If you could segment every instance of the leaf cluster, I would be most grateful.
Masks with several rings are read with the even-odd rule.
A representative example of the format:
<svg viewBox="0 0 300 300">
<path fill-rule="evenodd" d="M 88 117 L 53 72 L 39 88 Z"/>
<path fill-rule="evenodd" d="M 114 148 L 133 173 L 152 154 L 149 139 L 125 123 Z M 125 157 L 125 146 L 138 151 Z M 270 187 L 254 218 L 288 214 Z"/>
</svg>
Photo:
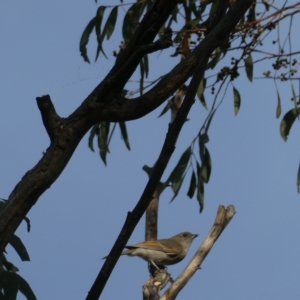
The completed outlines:
<svg viewBox="0 0 300 300">
<path fill-rule="evenodd" d="M 18 292 L 20 292 L 29 300 L 35 300 L 37 299 L 30 286 L 26 280 L 16 272 L 20 271 L 14 264 L 7 260 L 6 256 L 3 252 L 0 256 L 0 299 L 5 299 L 12 300 L 17 299 Z M 21 240 L 18 236 L 14 234 L 10 240 L 9 243 L 14 249 L 17 253 L 22 261 L 30 261 L 29 255 L 26 248 Z M 0 212 L 6 204 L 6 200 L 0 198 Z"/>
</svg>

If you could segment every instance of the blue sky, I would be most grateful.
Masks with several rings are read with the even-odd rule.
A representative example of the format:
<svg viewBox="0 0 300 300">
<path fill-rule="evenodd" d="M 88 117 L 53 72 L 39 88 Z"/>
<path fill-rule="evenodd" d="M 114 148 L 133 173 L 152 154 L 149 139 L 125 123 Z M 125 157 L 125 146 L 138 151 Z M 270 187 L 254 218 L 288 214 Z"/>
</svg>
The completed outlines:
<svg viewBox="0 0 300 300">
<path fill-rule="evenodd" d="M 178 298 L 245 299 L 299 299 L 300 241 L 299 196 L 296 187 L 296 177 L 300 156 L 299 125 L 297 120 L 286 144 L 279 135 L 279 120 L 275 118 L 277 95 L 271 80 L 256 80 L 251 84 L 241 69 L 241 75 L 234 83 L 241 93 L 242 103 L 239 114 L 234 117 L 232 87 L 228 92 L 213 121 L 209 133 L 210 141 L 207 145 L 212 157 L 212 175 L 205 194 L 205 208 L 200 216 L 197 200 L 186 197 L 188 182 L 184 184 L 178 197 L 170 204 L 172 193 L 168 188 L 161 196 L 159 218 L 159 237 L 168 237 L 186 230 L 200 235 L 194 240 L 186 260 L 168 269 L 175 279 L 194 253 L 211 228 L 219 205 L 235 204 L 237 213 L 195 275 Z M 102 257 L 108 254 L 125 220 L 127 212 L 132 210 L 147 182 L 147 175 L 141 170 L 144 164 L 152 165 L 157 158 L 168 127 L 169 115 L 158 119 L 162 107 L 142 119 L 127 123 L 132 151 L 127 151 L 118 131 L 114 135 L 107 160 L 108 166 L 104 166 L 97 152 L 93 153 L 87 147 L 87 135 L 82 141 L 62 175 L 40 199 L 28 215 L 32 224 L 32 231 L 27 234 L 25 224 L 21 225 L 17 233 L 23 240 L 31 257 L 31 262 L 21 262 L 12 249 L 7 246 L 8 258 L 20 268 L 20 273 L 30 284 L 39 299 L 84 299 L 103 263 Z M 105 46 L 108 60 L 101 56 L 96 63 L 86 64 L 79 54 L 78 46 L 81 33 L 89 20 L 94 16 L 97 6 L 94 1 L 78 1 L 74 3 L 64 1 L 5 1 L 0 12 L 0 36 L 2 43 L 0 59 L 0 115 L 1 158 L 0 197 L 6 198 L 24 174 L 36 164 L 49 144 L 49 140 L 34 98 L 49 93 L 60 117 L 68 116 L 104 77 L 114 63 L 113 50 L 117 50 L 121 39 L 120 33 L 116 32 Z M 140 300 L 143 284 L 148 278 L 147 263 L 137 258 L 121 257 L 100 299 L 114 299 L 122 297 Z M 178 145 L 162 180 L 167 178 L 178 159 L 196 135 L 207 113 L 197 100 L 178 140 Z M 166 71 L 179 60 L 168 57 L 172 50 L 164 54 L 154 53 L 150 58 L 152 78 Z M 279 84 L 284 113 L 291 108 L 291 84 Z M 144 219 L 131 236 L 130 244 L 144 240 Z M 255 68 L 254 77 L 261 77 L 264 70 L 271 68 L 267 65 Z M 88 52 L 93 62 L 96 43 L 92 41 Z M 206 98 L 209 107 L 213 98 L 207 90 Z M 298 41 L 293 39 L 294 50 L 300 47 Z M 138 72 L 132 79 L 139 80 Z M 21 294 L 18 299 L 25 299 Z M 101 1 L 101 5 L 109 4 Z"/>
</svg>

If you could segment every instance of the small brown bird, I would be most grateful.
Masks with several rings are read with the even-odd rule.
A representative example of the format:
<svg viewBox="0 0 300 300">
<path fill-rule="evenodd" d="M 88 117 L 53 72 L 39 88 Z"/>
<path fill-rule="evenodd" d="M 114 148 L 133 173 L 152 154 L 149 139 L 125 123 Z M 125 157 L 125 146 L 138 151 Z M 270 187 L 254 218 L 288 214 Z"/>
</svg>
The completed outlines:
<svg viewBox="0 0 300 300">
<path fill-rule="evenodd" d="M 130 250 L 123 251 L 121 255 L 137 256 L 147 261 L 153 265 L 156 269 L 160 270 L 157 265 L 170 265 L 175 264 L 179 262 L 184 259 L 193 240 L 195 238 L 199 235 L 188 232 L 182 232 L 168 239 L 163 239 L 151 241 L 147 241 L 143 242 L 133 245 L 127 245 L 126 248 Z"/>
</svg>

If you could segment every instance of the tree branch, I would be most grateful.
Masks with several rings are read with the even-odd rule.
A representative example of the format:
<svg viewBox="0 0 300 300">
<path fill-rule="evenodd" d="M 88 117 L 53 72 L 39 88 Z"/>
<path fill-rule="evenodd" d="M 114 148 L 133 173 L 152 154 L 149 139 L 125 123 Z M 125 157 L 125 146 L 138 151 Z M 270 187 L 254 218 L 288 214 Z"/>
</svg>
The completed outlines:
<svg viewBox="0 0 300 300">
<path fill-rule="evenodd" d="M 187 267 L 185 269 L 166 291 L 160 299 L 161 300 L 175 300 L 179 293 L 199 268 L 206 257 L 212 248 L 214 244 L 221 234 L 233 217 L 236 212 L 234 205 L 229 205 L 225 210 L 224 206 L 220 205 L 218 210 L 214 224 L 211 229 L 209 233 Z"/>
<path fill-rule="evenodd" d="M 61 121 L 61 119 L 57 113 L 51 100 L 49 95 L 48 95 L 41 97 L 37 97 L 37 103 L 38 107 L 40 110 L 43 122 L 43 123 L 50 138 L 51 142 L 54 140 L 56 133 L 55 134 L 55 129 L 57 125 L 58 124 L 56 123 Z"/>
<path fill-rule="evenodd" d="M 26 215 L 39 198 L 55 181 L 63 171 L 74 152 L 78 144 L 91 126 L 101 121 L 117 121 L 132 120 L 143 116 L 157 107 L 162 103 L 184 83 L 194 72 L 198 72 L 199 68 L 204 72 L 207 59 L 214 49 L 222 39 L 230 33 L 251 4 L 253 0 L 237 0 L 228 13 L 208 35 L 201 44 L 207 45 L 208 49 L 198 46 L 181 65 L 174 68 L 172 73 L 164 77 L 156 87 L 147 93 L 147 97 L 132 101 L 128 100 L 120 102 L 120 91 L 124 82 L 122 77 L 118 83 L 118 78 L 113 78 L 122 63 L 141 46 L 151 43 L 176 1 L 162 0 L 157 0 L 150 11 L 146 15 L 146 21 L 142 21 L 133 38 L 117 61 L 114 67 L 106 77 L 68 118 L 59 118 L 52 106 L 51 100 L 43 97 L 36 100 L 40 103 L 43 121 L 51 140 L 51 144 L 39 162 L 30 170 L 24 176 L 11 193 L 7 203 L 0 216 L 0 253 L 4 250 L 10 238 Z M 192 103 L 185 100 L 174 121 L 170 127 L 159 160 L 161 164 L 157 164 L 141 198 L 135 209 L 129 214 L 116 244 L 111 253 L 118 257 L 127 242 L 135 226 L 151 201 L 152 195 L 174 149 L 175 143 Z M 101 292 L 117 260 L 113 261 L 109 259 L 105 262 L 100 278 L 104 278 L 100 288 Z M 184 76 L 176 72 L 184 71 Z M 42 106 L 47 103 L 48 109 Z M 183 66 L 187 67 L 187 71 L 183 70 Z"/>
<path fill-rule="evenodd" d="M 138 202 L 133 211 L 128 213 L 127 218 L 115 243 L 99 273 L 86 299 L 87 300 L 95 300 L 99 298 L 105 286 L 107 281 L 115 266 L 119 258 L 135 227 L 138 223 L 151 201 L 155 190 L 159 183 L 163 173 L 175 148 L 175 145 L 182 127 L 193 104 L 197 90 L 204 73 L 208 58 L 207 56 L 203 63 L 199 65 L 193 77 L 185 98 L 181 107 L 174 121 L 169 125 L 169 129 L 165 141 L 158 159 L 152 170 L 149 180 Z"/>
</svg>

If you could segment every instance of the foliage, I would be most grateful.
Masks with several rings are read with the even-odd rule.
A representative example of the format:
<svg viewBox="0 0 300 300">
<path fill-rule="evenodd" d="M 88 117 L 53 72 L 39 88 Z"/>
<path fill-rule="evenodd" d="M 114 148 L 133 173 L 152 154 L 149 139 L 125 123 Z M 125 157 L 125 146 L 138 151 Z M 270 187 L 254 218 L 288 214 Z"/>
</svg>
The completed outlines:
<svg viewBox="0 0 300 300">
<path fill-rule="evenodd" d="M 18 274 L 17 273 L 19 270 L 15 265 L 7 260 L 6 256 L 3 252 L 0 257 L 0 299 L 7 299 L 12 300 L 17 299 L 17 295 L 19 290 L 28 300 L 37 300 L 30 286 L 25 279 Z M 30 261 L 29 255 L 26 248 L 21 240 L 17 235 L 13 235 L 9 243 L 15 250 L 19 256 L 22 261 Z M 6 200 L 0 198 L 0 212 L 6 204 Z"/>
<path fill-rule="evenodd" d="M 286 1 L 277 4 L 282 8 L 277 8 L 276 1 L 269 1 L 262 0 L 253 3 L 247 15 L 243 18 L 229 37 L 224 37 L 223 43 L 216 49 L 207 65 L 205 76 L 199 86 L 197 95 L 202 105 L 208 112 L 208 116 L 196 138 L 201 141 L 201 130 L 205 129 L 206 142 L 199 142 L 198 160 L 193 151 L 193 144 L 186 150 L 168 178 L 174 193 L 172 200 L 177 196 L 189 169 L 191 169 L 190 183 L 187 195 L 192 198 L 196 189 L 201 212 L 204 202 L 204 183 L 208 182 L 211 169 L 211 159 L 208 149 L 204 144 L 208 142 L 208 128 L 217 108 L 222 102 L 226 93 L 229 83 L 235 81 L 240 75 L 240 69 L 245 69 L 245 74 L 249 81 L 253 83 L 254 75 L 254 65 L 267 60 L 272 62 L 271 66 L 275 74 L 268 70 L 264 72 L 264 79 L 274 80 L 277 96 L 276 118 L 281 115 L 281 98 L 275 81 L 289 81 L 293 80 L 299 66 L 295 56 L 298 52 L 291 49 L 290 30 L 283 39 L 282 34 L 278 29 L 282 22 L 288 22 L 291 31 L 293 20 L 293 16 L 299 12 L 299 2 L 288 6 Z M 173 46 L 175 50 L 172 57 L 180 57 L 182 61 L 203 39 L 209 30 L 215 14 L 221 5 L 221 1 L 180 1 L 158 34 L 158 39 L 166 28 L 171 28 L 173 32 Z M 86 47 L 94 25 L 98 45 L 96 60 L 99 56 L 99 50 L 103 52 L 104 36 L 111 37 L 116 27 L 116 21 L 115 16 L 119 7 L 128 5 L 123 3 L 113 6 L 100 6 L 95 17 L 89 22 L 82 35 L 80 46 L 81 53 L 85 60 L 89 62 Z M 124 41 L 121 42 L 120 49 L 124 48 L 132 36 L 141 17 L 149 8 L 153 1 L 149 0 L 138 0 L 128 8 L 123 20 L 122 33 Z M 293 93 L 294 108 L 283 117 L 280 127 L 280 134 L 286 142 L 291 127 L 298 114 L 299 97 L 292 88 Z M 154 63 L 149 63 L 146 55 L 140 63 L 140 84 L 139 89 L 140 95 L 160 78 L 155 79 L 145 87 L 143 83 L 149 72 L 149 66 L 153 68 Z M 93 151 L 92 141 L 94 137 L 98 136 L 98 145 L 101 157 L 105 164 L 108 145 L 100 138 L 98 132 L 102 125 L 96 125 L 97 129 L 93 129 L 90 134 L 89 146 Z M 233 85 L 233 96 L 234 114 L 237 115 L 241 107 L 242 98 L 237 83 Z M 175 98 L 175 94 L 167 103 L 159 116 L 163 115 L 172 108 Z M 209 88 L 213 96 L 217 89 L 217 95 L 214 99 L 209 110 L 206 97 Z M 103 20 L 103 13 L 105 9 L 111 10 L 101 32 L 100 28 Z M 273 52 L 265 50 L 265 43 L 269 48 L 270 41 L 277 46 L 277 52 L 272 45 Z M 128 91 L 127 95 L 132 95 L 138 91 Z M 128 138 L 127 133 L 125 139 L 122 133 L 125 143 Z M 119 55 L 114 51 L 115 56 Z"/>
</svg>

